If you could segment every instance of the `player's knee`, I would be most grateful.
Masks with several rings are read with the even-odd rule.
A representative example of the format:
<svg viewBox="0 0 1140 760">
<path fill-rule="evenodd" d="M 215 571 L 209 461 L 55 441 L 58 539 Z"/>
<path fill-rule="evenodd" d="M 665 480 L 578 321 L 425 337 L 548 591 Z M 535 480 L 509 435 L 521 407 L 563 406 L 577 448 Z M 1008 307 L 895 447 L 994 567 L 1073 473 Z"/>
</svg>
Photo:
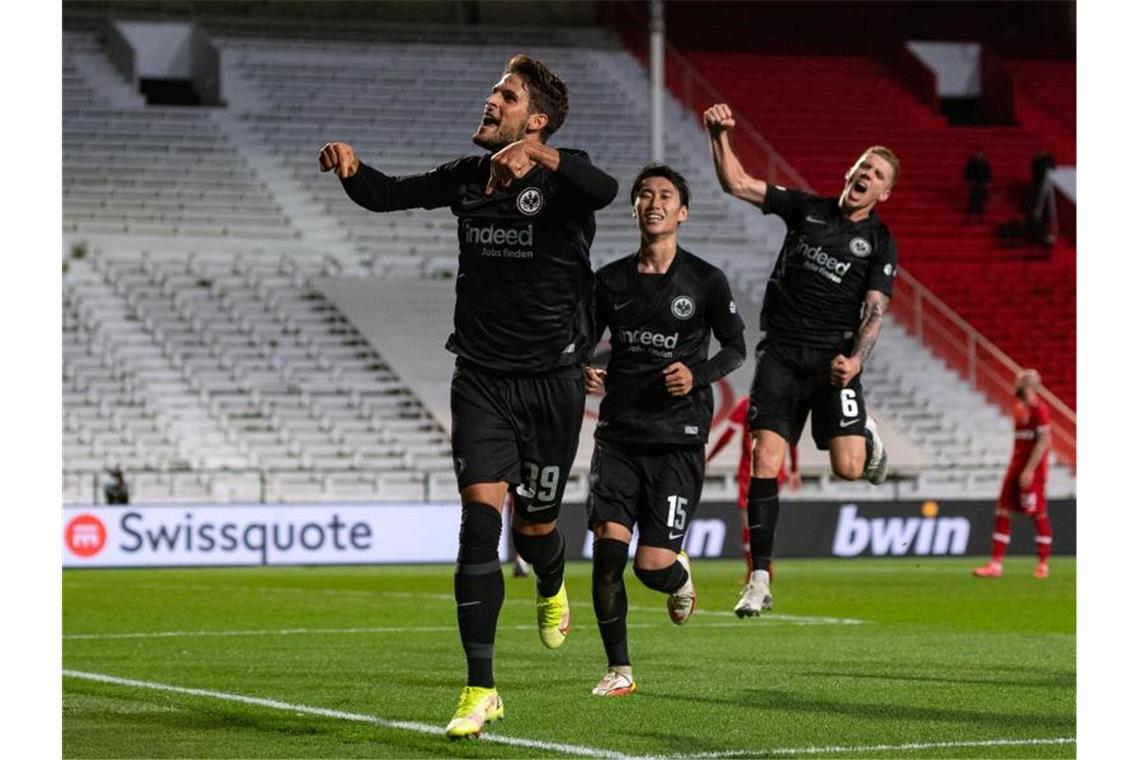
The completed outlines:
<svg viewBox="0 0 1140 760">
<path fill-rule="evenodd" d="M 754 450 L 752 466 L 753 470 L 753 477 L 760 478 L 774 478 L 778 476 L 783 460 L 783 450 L 777 451 L 770 448 L 757 446 Z"/>
<path fill-rule="evenodd" d="M 647 587 L 653 590 L 663 592 L 667 590 L 671 567 L 657 568 L 649 569 L 635 562 L 634 572 L 640 581 Z"/>
<path fill-rule="evenodd" d="M 593 530 L 595 541 L 602 539 L 612 539 L 624 543 L 628 545 L 632 540 L 632 533 L 630 529 L 620 523 L 608 521 L 599 524 Z"/>
<path fill-rule="evenodd" d="M 522 520 L 516 515 L 512 520 L 512 531 L 528 536 L 542 536 L 547 535 L 554 531 L 557 526 L 556 522 L 532 523 Z"/>
<path fill-rule="evenodd" d="M 839 451 L 831 453 L 831 464 L 833 473 L 838 477 L 850 481 L 858 480 L 862 477 L 865 464 L 865 457 L 856 452 Z"/>
<path fill-rule="evenodd" d="M 497 559 L 499 542 L 501 534 L 502 520 L 500 513 L 493 507 L 487 504 L 478 502 L 470 502 L 463 505 L 459 539 L 458 561 L 460 565 L 483 564 Z"/>
</svg>

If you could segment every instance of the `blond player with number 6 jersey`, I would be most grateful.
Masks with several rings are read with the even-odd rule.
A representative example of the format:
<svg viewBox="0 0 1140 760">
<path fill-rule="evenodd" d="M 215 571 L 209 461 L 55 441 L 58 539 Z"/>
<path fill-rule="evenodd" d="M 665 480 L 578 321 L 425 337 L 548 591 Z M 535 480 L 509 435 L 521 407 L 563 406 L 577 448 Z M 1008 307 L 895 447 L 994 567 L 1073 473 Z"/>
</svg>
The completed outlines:
<svg viewBox="0 0 1140 760">
<path fill-rule="evenodd" d="M 889 198 L 899 178 L 899 161 L 893 152 L 882 146 L 869 146 L 848 170 L 840 197 L 824 198 L 774 185 L 748 175 L 735 155 L 728 137 L 736 122 L 728 105 L 716 104 L 703 114 L 716 171 L 724 191 L 758 207 L 763 213 L 779 215 L 787 225 L 786 237 L 767 285 L 760 320 L 761 335 L 756 351 L 756 367 L 750 396 L 749 425 L 756 442 L 753 452 L 753 475 L 749 485 L 748 510 L 753 570 L 734 610 L 739 617 L 754 616 L 771 607 L 770 566 L 779 507 L 777 478 L 788 444 L 796 445 L 810 410 L 813 437 L 818 449 L 829 451 L 832 472 L 845 480 L 865 479 L 878 486 L 887 475 L 887 456 L 874 421 L 866 415 L 860 373 L 878 338 L 896 274 L 897 258 L 894 241 L 874 209 Z"/>
</svg>

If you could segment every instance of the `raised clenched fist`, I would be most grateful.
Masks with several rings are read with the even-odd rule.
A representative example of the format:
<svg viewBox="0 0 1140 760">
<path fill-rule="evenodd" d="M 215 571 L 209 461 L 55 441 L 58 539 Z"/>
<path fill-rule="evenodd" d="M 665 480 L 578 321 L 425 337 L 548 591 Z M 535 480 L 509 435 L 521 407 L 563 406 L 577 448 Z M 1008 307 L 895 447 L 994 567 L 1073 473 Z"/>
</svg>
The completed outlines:
<svg viewBox="0 0 1140 760">
<path fill-rule="evenodd" d="M 715 136 L 720 133 L 734 128 L 735 122 L 732 112 L 728 105 L 722 103 L 711 106 L 704 113 L 704 123 L 709 133 Z"/>
<path fill-rule="evenodd" d="M 331 142 L 323 146 L 319 154 L 319 164 L 321 173 L 335 169 L 337 177 L 344 179 L 355 175 L 359 167 L 359 159 L 351 145 L 340 142 Z"/>
</svg>

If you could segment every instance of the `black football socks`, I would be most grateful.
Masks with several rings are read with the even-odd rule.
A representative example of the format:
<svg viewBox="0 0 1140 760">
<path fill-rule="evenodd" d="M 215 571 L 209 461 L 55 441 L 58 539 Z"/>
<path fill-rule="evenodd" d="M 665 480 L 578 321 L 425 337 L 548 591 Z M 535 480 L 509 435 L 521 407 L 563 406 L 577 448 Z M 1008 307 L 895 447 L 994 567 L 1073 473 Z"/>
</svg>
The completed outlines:
<svg viewBox="0 0 1140 760">
<path fill-rule="evenodd" d="M 776 525 L 779 517 L 778 483 L 776 478 L 758 478 L 752 477 L 749 484 L 747 506 L 750 534 L 750 547 L 753 564 L 753 571 L 770 571 Z"/>
<path fill-rule="evenodd" d="M 502 515 L 490 505 L 477 502 L 463 504 L 459 540 L 459 551 L 454 580 L 454 587 L 459 631 L 468 663 L 468 685 L 489 688 L 494 686 L 492 666 L 497 620 L 504 598 L 504 582 L 498 551 L 502 525 Z"/>
<path fill-rule="evenodd" d="M 538 595 L 549 598 L 557 594 L 563 582 L 564 567 L 565 544 L 561 531 L 557 527 L 551 532 L 544 535 L 526 535 L 512 528 L 512 535 L 518 555 L 525 561 L 530 563 L 535 573 Z"/>
<path fill-rule="evenodd" d="M 627 645 L 626 621 L 628 608 L 627 597 L 623 577 L 628 555 L 629 545 L 618 540 L 602 538 L 594 542 L 592 585 L 593 603 L 600 634 L 610 666 L 626 666 L 630 664 Z"/>
</svg>

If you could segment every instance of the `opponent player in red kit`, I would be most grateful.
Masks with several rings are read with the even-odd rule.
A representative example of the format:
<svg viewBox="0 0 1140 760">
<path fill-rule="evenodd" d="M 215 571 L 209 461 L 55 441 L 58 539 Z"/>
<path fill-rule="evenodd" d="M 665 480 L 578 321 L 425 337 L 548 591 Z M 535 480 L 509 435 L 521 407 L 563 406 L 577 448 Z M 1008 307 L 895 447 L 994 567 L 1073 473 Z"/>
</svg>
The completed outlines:
<svg viewBox="0 0 1140 760">
<path fill-rule="evenodd" d="M 1047 578 L 1049 571 L 1048 563 L 1052 542 L 1052 533 L 1045 496 L 1045 486 L 1048 466 L 1047 455 L 1050 443 L 1049 410 L 1038 397 L 1041 379 L 1037 370 L 1029 369 L 1019 375 L 1014 389 L 1018 400 L 1015 410 L 1015 439 L 1013 452 L 996 507 L 996 516 L 991 559 L 988 564 L 973 571 L 975 576 L 997 578 L 1003 573 L 1003 559 L 1011 537 L 1011 517 L 1014 512 L 1021 512 L 1034 519 L 1036 527 L 1036 543 L 1038 559 L 1034 574 L 1036 578 Z"/>
<path fill-rule="evenodd" d="M 733 408 L 729 416 L 729 426 L 713 446 L 705 461 L 710 461 L 728 444 L 739 428 L 741 435 L 741 452 L 737 471 L 738 493 L 738 503 L 740 518 L 743 556 L 746 567 L 745 583 L 753 571 L 747 510 L 748 490 L 752 474 L 753 440 L 747 418 L 748 414 L 749 398 L 744 396 Z M 797 490 L 801 482 L 798 466 L 798 456 L 797 447 L 793 445 L 787 448 L 791 466 L 789 471 L 787 459 L 782 465 L 777 476 L 777 485 L 781 486 L 786 482 L 790 490 Z"/>
</svg>

